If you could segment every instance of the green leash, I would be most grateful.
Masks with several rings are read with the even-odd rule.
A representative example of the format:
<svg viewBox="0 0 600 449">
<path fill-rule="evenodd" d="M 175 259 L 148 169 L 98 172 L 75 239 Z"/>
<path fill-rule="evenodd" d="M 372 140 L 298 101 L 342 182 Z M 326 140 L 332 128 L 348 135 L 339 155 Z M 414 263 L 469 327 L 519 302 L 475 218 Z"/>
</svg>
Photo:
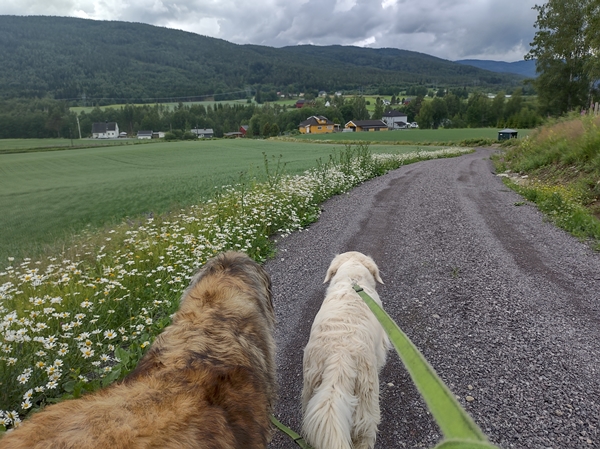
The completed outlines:
<svg viewBox="0 0 600 449">
<path fill-rule="evenodd" d="M 445 437 L 435 449 L 485 449 L 497 448 L 488 442 L 487 438 L 465 410 L 461 406 L 452 393 L 408 337 L 389 316 L 359 285 L 355 284 L 353 288 L 368 306 L 382 325 L 416 386 Z"/>
<path fill-rule="evenodd" d="M 277 428 L 283 432 L 295 442 L 299 446 L 303 449 L 312 449 L 312 447 L 298 434 L 283 424 L 272 415 L 270 417 L 271 421 Z"/>
</svg>

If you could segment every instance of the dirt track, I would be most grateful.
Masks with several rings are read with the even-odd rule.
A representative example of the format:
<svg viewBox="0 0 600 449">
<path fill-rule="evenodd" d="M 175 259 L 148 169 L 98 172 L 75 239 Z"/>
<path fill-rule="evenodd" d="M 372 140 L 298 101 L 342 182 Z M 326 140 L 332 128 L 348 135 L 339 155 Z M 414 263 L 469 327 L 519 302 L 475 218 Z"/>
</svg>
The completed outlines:
<svg viewBox="0 0 600 449">
<path fill-rule="evenodd" d="M 493 150 L 479 149 L 476 153 L 456 158 L 431 161 L 408 165 L 324 203 L 321 219 L 307 229 L 279 241 L 277 257 L 265 264 L 272 277 L 278 321 L 277 342 L 280 395 L 276 416 L 294 429 L 300 430 L 300 395 L 302 384 L 302 351 L 308 340 L 311 324 L 326 291 L 322 282 L 329 262 L 337 253 L 356 249 L 372 256 L 378 264 L 385 284 L 378 289 L 385 308 L 419 348 L 493 443 L 505 448 L 600 448 L 600 255 L 552 225 L 531 205 L 517 206 L 522 199 L 503 185 L 488 158 Z M 382 418 L 376 448 L 431 447 L 442 437 L 395 353 L 391 352 L 380 378 Z M 296 448 L 295 444 L 278 433 L 269 448 Z M 465 402 L 466 395 L 473 396 L 473 402 Z"/>
</svg>

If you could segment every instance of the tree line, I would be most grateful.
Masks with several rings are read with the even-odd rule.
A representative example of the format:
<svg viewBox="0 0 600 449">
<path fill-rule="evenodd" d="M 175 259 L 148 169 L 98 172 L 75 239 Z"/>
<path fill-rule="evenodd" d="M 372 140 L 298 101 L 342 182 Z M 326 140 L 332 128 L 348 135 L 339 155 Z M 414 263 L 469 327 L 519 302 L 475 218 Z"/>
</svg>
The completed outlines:
<svg viewBox="0 0 600 449">
<path fill-rule="evenodd" d="M 549 0 L 543 4 L 534 6 L 538 13 L 535 26 L 538 30 L 531 45 L 531 49 L 524 59 L 536 59 L 536 70 L 539 75 L 536 79 L 531 81 L 537 92 L 540 113 L 544 115 L 558 116 L 573 110 L 587 110 L 591 104 L 599 101 L 600 95 L 598 87 L 600 80 L 600 0 Z"/>
<path fill-rule="evenodd" d="M 139 130 L 165 131 L 169 133 L 168 138 L 182 138 L 194 128 L 212 128 L 216 137 L 223 137 L 226 133 L 239 131 L 240 125 L 249 125 L 248 136 L 261 137 L 297 132 L 299 123 L 314 115 L 323 115 L 333 122 L 343 125 L 351 120 L 380 119 L 385 112 L 394 109 L 406 114 L 409 122 L 416 121 L 421 128 L 505 127 L 528 128 L 537 126 L 542 120 L 530 98 L 522 95 L 521 89 L 515 89 L 509 99 L 501 92 L 493 98 L 478 92 L 468 95 L 464 89 L 429 91 L 427 96 L 419 95 L 411 97 L 393 94 L 391 104 L 385 106 L 382 98 L 378 97 L 375 103 L 373 112 L 369 112 L 369 102 L 362 96 L 347 97 L 335 96 L 315 99 L 301 109 L 275 102 L 239 104 L 216 103 L 212 106 L 179 103 L 175 108 L 164 104 L 144 105 L 126 105 L 121 107 L 105 108 L 96 107 L 88 112 L 83 111 L 78 114 L 70 110 L 66 102 L 49 99 L 18 99 L 0 101 L 0 138 L 46 138 L 57 137 L 68 138 L 91 137 L 93 122 L 117 122 L 120 131 L 134 137 Z"/>
<path fill-rule="evenodd" d="M 436 96 L 431 101 L 423 102 L 418 106 L 418 112 L 414 117 L 420 128 L 437 128 L 441 126 L 445 128 L 487 127 L 533 128 L 541 124 L 543 120 L 537 109 L 537 105 L 523 97 L 521 89 L 515 89 L 508 98 L 503 91 L 491 98 L 481 93 L 475 93 L 466 100 L 461 100 L 457 95 L 450 93 L 442 97 Z"/>
</svg>

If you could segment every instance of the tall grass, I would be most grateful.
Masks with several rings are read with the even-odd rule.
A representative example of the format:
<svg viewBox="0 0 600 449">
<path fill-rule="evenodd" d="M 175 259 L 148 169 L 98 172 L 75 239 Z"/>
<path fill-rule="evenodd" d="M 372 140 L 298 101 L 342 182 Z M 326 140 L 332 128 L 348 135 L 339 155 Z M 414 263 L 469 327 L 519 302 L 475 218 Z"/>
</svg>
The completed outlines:
<svg viewBox="0 0 600 449">
<path fill-rule="evenodd" d="M 266 182 L 251 180 L 218 188 L 211 200 L 168 214 L 132 222 L 124 222 L 104 232 L 84 235 L 69 248 L 54 256 L 37 260 L 26 258 L 18 264 L 13 260 L 0 274 L 0 428 L 15 427 L 30 412 L 60 399 L 76 397 L 123 377 L 137 362 L 153 339 L 170 321 L 170 316 L 177 309 L 178 299 L 194 271 L 216 253 L 231 249 L 245 252 L 258 261 L 263 261 L 273 254 L 276 238 L 282 238 L 316 220 L 320 213 L 320 203 L 330 196 L 344 192 L 368 179 L 412 161 L 459 155 L 471 150 L 455 149 L 397 155 L 372 154 L 365 146 L 345 148 L 317 167 L 298 175 L 289 175 L 269 168 L 271 175 Z"/>
<path fill-rule="evenodd" d="M 499 171 L 508 170 L 528 175 L 529 181 L 510 185 L 531 201 L 535 202 L 556 224 L 578 237 L 593 239 L 596 247 L 600 250 L 600 181 L 600 117 L 590 117 L 570 116 L 551 123 L 536 130 L 528 138 L 508 147 L 500 158 L 495 161 Z"/>
</svg>

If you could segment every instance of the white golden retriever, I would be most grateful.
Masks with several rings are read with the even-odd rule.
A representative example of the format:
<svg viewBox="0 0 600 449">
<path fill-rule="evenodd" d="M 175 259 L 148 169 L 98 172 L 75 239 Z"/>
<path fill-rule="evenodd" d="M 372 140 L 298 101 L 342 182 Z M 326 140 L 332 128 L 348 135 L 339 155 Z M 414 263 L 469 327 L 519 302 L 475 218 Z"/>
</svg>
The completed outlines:
<svg viewBox="0 0 600 449">
<path fill-rule="evenodd" d="M 336 256 L 330 265 L 324 282 L 331 281 L 324 301 L 313 323 L 309 341 L 304 351 L 303 368 L 304 379 L 302 397 L 303 419 L 302 429 L 305 440 L 316 449 L 365 449 L 374 447 L 378 425 L 380 421 L 378 374 L 385 363 L 387 352 L 390 346 L 389 340 L 383 329 L 369 308 L 353 289 L 353 284 L 358 284 L 381 306 L 381 301 L 375 289 L 376 281 L 382 283 L 378 268 L 373 259 L 359 252 L 351 251 Z"/>
</svg>

